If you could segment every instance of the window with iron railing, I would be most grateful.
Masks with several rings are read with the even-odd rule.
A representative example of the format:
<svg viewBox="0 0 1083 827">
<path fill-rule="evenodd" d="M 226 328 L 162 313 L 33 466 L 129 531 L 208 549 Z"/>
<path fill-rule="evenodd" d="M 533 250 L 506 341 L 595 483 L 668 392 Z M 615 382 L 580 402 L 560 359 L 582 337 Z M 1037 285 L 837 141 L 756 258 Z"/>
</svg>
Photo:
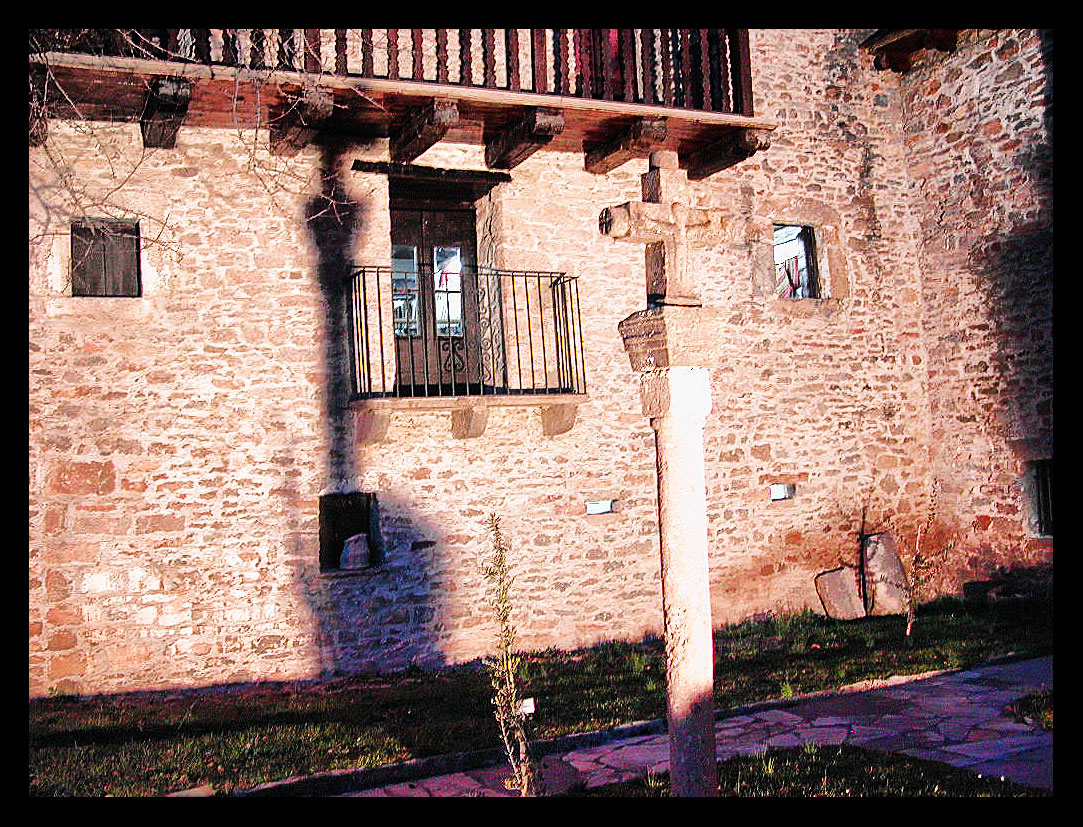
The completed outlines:
<svg viewBox="0 0 1083 827">
<path fill-rule="evenodd" d="M 390 397 L 585 394 L 585 366 L 577 280 L 565 273 L 503 270 L 463 265 L 454 255 L 442 256 L 438 247 L 433 266 L 419 265 L 407 247 L 395 248 L 392 267 L 360 267 L 349 278 L 348 287 L 354 396 L 366 398 Z"/>
</svg>

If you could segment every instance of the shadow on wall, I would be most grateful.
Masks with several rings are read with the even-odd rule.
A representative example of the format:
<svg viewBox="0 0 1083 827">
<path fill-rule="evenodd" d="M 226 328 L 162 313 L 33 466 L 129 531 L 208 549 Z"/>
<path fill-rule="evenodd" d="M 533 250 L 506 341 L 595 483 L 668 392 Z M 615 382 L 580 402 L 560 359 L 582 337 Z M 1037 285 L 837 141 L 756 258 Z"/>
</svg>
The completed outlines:
<svg viewBox="0 0 1083 827">
<path fill-rule="evenodd" d="M 435 529 L 385 498 L 380 504 L 379 540 L 372 539 L 372 564 L 315 570 L 311 554 L 298 576 L 302 592 L 310 611 L 315 628 L 321 675 L 325 677 L 398 670 L 414 666 L 437 668 L 447 665 L 441 632 L 447 608 L 436 592 L 439 563 Z"/>
<path fill-rule="evenodd" d="M 352 197 L 341 175 L 343 148 L 335 145 L 321 146 L 321 193 L 308 204 L 306 217 L 311 239 L 318 255 L 317 277 L 326 312 L 322 333 L 325 368 L 324 420 L 327 438 L 327 454 L 320 503 L 322 525 L 294 522 L 291 554 L 296 582 L 310 611 L 318 647 L 320 674 L 330 676 L 402 669 L 414 665 L 432 668 L 446 665 L 439 638 L 446 606 L 438 605 L 435 591 L 439 567 L 436 529 L 411 515 L 409 507 L 382 495 L 378 500 L 353 488 L 355 458 L 349 406 L 351 386 L 346 283 L 354 265 L 353 245 L 364 209 Z M 356 560 L 342 553 L 345 538 L 357 536 Z M 321 533 L 323 549 L 317 547 Z"/>
<path fill-rule="evenodd" d="M 1019 149 L 1014 163 L 1032 183 L 1037 203 L 1034 213 L 1016 222 L 1008 233 L 989 233 L 971 248 L 968 265 L 987 289 L 993 337 L 997 346 L 992 374 L 1000 384 L 996 395 L 999 400 L 997 414 L 1011 437 L 1037 442 L 1051 452 L 1053 431 L 1053 301 L 1054 283 L 1053 226 L 1053 132 L 1052 125 L 1053 75 L 1052 32 L 1044 30 L 1039 33 L 1045 76 L 1042 138 Z"/>
<path fill-rule="evenodd" d="M 351 394 L 348 345 L 348 318 L 345 285 L 353 266 L 352 254 L 353 242 L 360 225 L 361 206 L 351 196 L 341 176 L 343 149 L 333 144 L 321 146 L 321 192 L 307 204 L 306 215 L 307 228 L 317 253 L 317 283 L 323 299 L 325 315 L 321 338 L 324 345 L 325 384 L 324 391 L 324 420 L 328 438 L 328 450 L 325 483 L 329 490 L 343 491 L 351 476 L 353 455 L 349 424 L 349 399 Z"/>
</svg>

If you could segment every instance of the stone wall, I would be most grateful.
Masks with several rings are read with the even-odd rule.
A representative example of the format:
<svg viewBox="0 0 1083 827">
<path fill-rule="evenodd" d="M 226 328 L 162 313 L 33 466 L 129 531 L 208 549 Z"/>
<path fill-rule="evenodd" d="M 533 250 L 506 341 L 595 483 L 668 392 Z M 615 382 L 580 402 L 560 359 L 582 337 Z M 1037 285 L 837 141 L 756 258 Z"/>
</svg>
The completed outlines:
<svg viewBox="0 0 1083 827">
<path fill-rule="evenodd" d="M 342 415 L 327 415 L 341 373 L 328 328 L 331 321 L 318 275 L 326 254 L 309 231 L 305 216 L 321 211 L 321 168 L 330 165 L 315 150 L 289 160 L 268 155 L 265 135 L 240 137 L 224 131 L 186 129 L 176 150 L 142 153 L 138 125 L 53 125 L 46 150 L 30 152 L 30 691 L 184 685 L 320 673 L 317 625 L 301 584 L 316 559 L 317 496 L 339 486 L 349 442 L 340 436 Z M 138 216 L 142 235 L 143 298 L 78 299 L 70 297 L 67 226 L 70 214 Z M 352 175 L 357 255 L 387 255 L 386 181 Z M 74 193 L 59 184 L 60 171 L 76 182 Z"/>
<path fill-rule="evenodd" d="M 926 53 L 901 84 L 904 145 L 920 207 L 923 328 L 928 354 L 933 475 L 942 482 L 943 532 L 955 539 L 963 550 L 958 577 L 973 576 L 995 565 L 1051 563 L 1052 540 L 1037 535 L 1028 462 L 1053 457 L 1052 33 L 1029 30 L 965 31 L 956 54 Z"/>
<path fill-rule="evenodd" d="M 643 250 L 599 235 L 598 211 L 640 197 L 641 160 L 600 177 L 584 172 L 582 156 L 539 151 L 478 205 L 480 258 L 502 268 L 564 271 L 579 277 L 589 397 L 566 434 L 544 435 L 539 407 L 492 407 L 480 437 L 455 439 L 448 411 L 396 410 L 382 442 L 360 442 L 348 409 L 342 314 L 328 297 L 345 263 L 387 264 L 390 252 L 386 178 L 349 170 L 352 159 L 386 160 L 387 142 L 283 158 L 268 154 L 267 135 L 183 128 L 175 150 L 142 151 L 137 126 L 52 124 L 47 146 L 30 150 L 30 693 L 86 692 L 319 676 L 357 670 L 454 663 L 485 654 L 493 633 L 480 564 L 489 552 L 485 519 L 497 513 L 510 546 L 520 640 L 525 647 L 573 646 L 661 631 L 653 437 L 616 324 L 646 303 Z M 782 608 L 819 608 L 812 577 L 855 557 L 860 528 L 891 528 L 906 545 L 932 513 L 969 573 L 1050 556 L 1028 539 L 1020 450 L 1039 451 L 1052 434 L 1046 306 L 1017 280 L 1046 274 L 1028 253 L 1051 233 L 1044 166 L 1042 41 L 1031 32 L 977 33 L 954 55 L 934 55 L 905 78 L 874 71 L 855 31 L 753 31 L 751 41 L 757 114 L 778 121 L 771 149 L 688 189 L 691 202 L 723 213 L 726 237 L 693 251 L 706 322 L 687 332 L 712 370 L 713 408 L 705 433 L 714 622 Z M 74 181 L 86 212 L 140 217 L 144 294 L 141 299 L 74 299 L 69 295 L 67 221 L 79 207 L 61 181 Z M 385 555 L 380 567 L 356 572 L 319 571 L 319 496 L 356 490 L 376 493 Z M 783 221 L 815 226 L 828 298 L 792 302 L 772 297 L 771 224 Z M 480 148 L 450 144 L 432 148 L 418 164 L 484 169 Z M 586 515 L 585 500 L 615 499 L 614 514 Z M 772 503 L 767 486 L 794 483 L 796 497 Z M 999 279 L 995 298 L 984 292 L 983 279 Z"/>
</svg>

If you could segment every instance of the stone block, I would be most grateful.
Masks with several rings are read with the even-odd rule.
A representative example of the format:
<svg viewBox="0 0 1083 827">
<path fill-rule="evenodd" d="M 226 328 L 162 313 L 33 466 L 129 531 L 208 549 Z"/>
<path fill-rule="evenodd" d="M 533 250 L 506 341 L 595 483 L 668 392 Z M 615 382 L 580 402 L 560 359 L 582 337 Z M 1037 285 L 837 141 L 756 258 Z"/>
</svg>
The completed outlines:
<svg viewBox="0 0 1083 827">
<path fill-rule="evenodd" d="M 452 436 L 457 439 L 465 439 L 479 437 L 484 433 L 488 418 L 488 407 L 481 405 L 476 405 L 465 408 L 453 410 L 451 416 Z"/>
<path fill-rule="evenodd" d="M 50 493 L 83 495 L 92 494 L 107 494 L 115 489 L 116 475 L 112 462 L 73 462 L 60 464 L 51 471 L 47 483 L 47 489 Z"/>
<path fill-rule="evenodd" d="M 867 601 L 867 614 L 872 615 L 882 615 L 903 613 L 906 609 L 908 580 L 892 536 L 887 531 L 866 537 L 864 546 Z"/>
<path fill-rule="evenodd" d="M 370 565 L 369 534 L 361 533 L 352 536 L 345 541 L 340 561 L 340 569 L 352 569 L 365 568 Z"/>
<path fill-rule="evenodd" d="M 841 567 L 823 572 L 816 576 L 814 580 L 816 590 L 827 616 L 836 619 L 847 620 L 865 617 L 865 608 L 862 599 L 858 571 L 850 567 Z"/>
<path fill-rule="evenodd" d="M 557 405 L 545 406 L 541 408 L 541 416 L 543 432 L 546 436 L 554 436 L 568 432 L 575 424 L 578 406 L 573 404 Z"/>
</svg>

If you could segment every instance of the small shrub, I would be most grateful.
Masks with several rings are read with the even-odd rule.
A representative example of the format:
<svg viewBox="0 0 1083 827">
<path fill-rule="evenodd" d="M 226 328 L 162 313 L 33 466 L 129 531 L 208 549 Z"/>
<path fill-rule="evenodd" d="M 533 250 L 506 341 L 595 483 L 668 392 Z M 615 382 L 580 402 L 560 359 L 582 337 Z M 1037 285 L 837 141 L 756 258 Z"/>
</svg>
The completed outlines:
<svg viewBox="0 0 1083 827">
<path fill-rule="evenodd" d="M 493 690 L 493 708 L 513 775 L 510 781 L 523 797 L 542 795 L 541 778 L 531 754 L 526 731 L 518 678 L 522 661 L 515 651 L 516 631 L 511 619 L 510 587 L 513 579 L 507 561 L 507 550 L 497 515 L 490 515 L 488 525 L 494 558 L 483 570 L 491 588 L 490 604 L 498 623 L 497 655 L 486 660 Z"/>
</svg>

